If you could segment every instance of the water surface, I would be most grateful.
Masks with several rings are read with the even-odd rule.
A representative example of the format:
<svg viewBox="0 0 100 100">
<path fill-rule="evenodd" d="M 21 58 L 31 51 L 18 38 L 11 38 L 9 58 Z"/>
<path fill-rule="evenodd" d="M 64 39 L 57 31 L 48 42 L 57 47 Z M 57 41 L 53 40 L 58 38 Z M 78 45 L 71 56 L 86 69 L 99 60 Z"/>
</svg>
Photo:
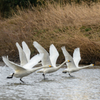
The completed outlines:
<svg viewBox="0 0 100 100">
<path fill-rule="evenodd" d="M 9 74 L 13 72 L 14 71 L 7 67 L 0 67 L 0 100 L 100 100 L 100 70 L 98 67 L 94 69 L 95 68 L 89 69 L 84 69 L 77 72 L 70 74 L 74 76 L 75 77 L 69 77 L 68 74 L 63 74 L 62 71 L 66 68 L 62 68 L 56 72 L 49 74 L 46 75 L 47 80 L 44 80 L 42 75 L 38 73 L 35 72 L 28 76 L 23 78 L 23 81 L 26 83 L 21 83 L 19 79 L 17 78 L 10 79 L 6 79 L 6 78 Z"/>
</svg>

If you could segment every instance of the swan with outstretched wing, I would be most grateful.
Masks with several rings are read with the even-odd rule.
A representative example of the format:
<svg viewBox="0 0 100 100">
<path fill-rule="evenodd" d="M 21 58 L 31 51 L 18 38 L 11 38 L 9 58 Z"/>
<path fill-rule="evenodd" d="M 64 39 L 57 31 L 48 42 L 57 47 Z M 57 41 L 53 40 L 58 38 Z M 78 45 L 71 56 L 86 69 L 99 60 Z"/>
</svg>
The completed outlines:
<svg viewBox="0 0 100 100">
<path fill-rule="evenodd" d="M 51 73 L 56 71 L 62 67 L 65 63 L 69 62 L 69 60 L 63 62 L 61 65 L 57 66 L 56 67 L 56 62 L 59 55 L 59 54 L 56 48 L 52 43 L 50 46 L 50 51 L 49 49 L 50 53 L 50 56 L 49 54 L 38 42 L 34 41 L 33 44 L 34 46 L 40 54 L 43 53 L 44 55 L 42 59 L 42 65 L 45 66 L 43 65 L 53 66 L 49 68 L 46 68 L 42 69 L 36 73 L 44 73 L 42 74 L 44 77 L 45 80 L 45 74 L 47 73 Z"/>
<path fill-rule="evenodd" d="M 6 78 L 13 78 L 13 76 L 17 78 L 20 78 L 20 82 L 21 80 L 24 84 L 24 81 L 21 79 L 24 77 L 42 68 L 47 68 L 51 66 L 44 66 L 32 68 L 42 59 L 43 55 L 44 54 L 39 54 L 35 55 L 34 57 L 32 57 L 30 61 L 22 66 L 23 65 L 19 65 L 9 60 L 8 57 L 3 56 L 2 59 L 7 66 L 12 68 L 14 71 L 15 72 Z"/>
<path fill-rule="evenodd" d="M 94 66 L 94 64 L 86 65 L 88 66 L 79 67 L 79 63 L 81 59 L 80 52 L 80 48 L 76 48 L 74 51 L 73 55 L 73 59 L 72 57 L 67 51 L 64 45 L 62 48 L 61 46 L 61 48 L 66 60 L 68 59 L 72 62 L 68 63 L 66 63 L 67 67 L 63 72 L 63 73 L 67 73 L 68 72 L 71 77 L 70 73 L 78 71 L 82 69 Z"/>
</svg>

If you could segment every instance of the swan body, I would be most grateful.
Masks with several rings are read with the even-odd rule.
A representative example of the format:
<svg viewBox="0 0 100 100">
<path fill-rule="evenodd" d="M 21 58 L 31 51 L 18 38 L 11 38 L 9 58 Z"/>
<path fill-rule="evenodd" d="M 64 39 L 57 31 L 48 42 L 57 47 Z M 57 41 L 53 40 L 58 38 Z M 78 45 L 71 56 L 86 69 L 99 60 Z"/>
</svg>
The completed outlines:
<svg viewBox="0 0 100 100">
<path fill-rule="evenodd" d="M 68 59 L 72 62 L 68 63 L 66 63 L 67 67 L 63 72 L 63 73 L 67 73 L 68 72 L 71 77 L 70 73 L 78 71 L 82 69 L 94 66 L 94 64 L 86 65 L 88 66 L 79 67 L 79 63 L 81 59 L 80 52 L 80 48 L 76 48 L 74 51 L 73 55 L 73 59 L 72 57 L 67 51 L 64 45 L 62 48 L 61 46 L 61 48 L 66 60 Z"/>
<path fill-rule="evenodd" d="M 42 74 L 50 73 L 54 72 L 60 69 L 64 64 L 69 62 L 70 61 L 66 61 L 64 62 L 58 66 L 57 67 L 53 67 L 53 66 L 50 68 L 46 68 L 42 69 L 36 73 L 44 73 Z"/>
<path fill-rule="evenodd" d="M 63 73 L 67 73 L 65 72 L 71 73 L 76 72 L 82 69 L 83 69 L 94 66 L 94 64 L 91 64 L 86 66 L 75 68 L 68 68 L 63 71 Z"/>
<path fill-rule="evenodd" d="M 37 73 L 43 73 L 44 78 L 45 80 L 45 74 L 47 73 L 51 73 L 56 71 L 62 67 L 65 63 L 69 62 L 69 60 L 65 61 L 60 65 L 57 67 L 56 64 L 57 59 L 59 55 L 59 54 L 56 48 L 52 43 L 50 46 L 50 57 L 49 54 L 40 44 L 35 41 L 34 40 L 33 44 L 36 49 L 37 49 L 40 54 L 43 53 L 44 55 L 42 59 L 42 63 L 43 67 L 45 65 L 49 65 L 53 66 L 49 68 L 44 68 L 38 71 Z"/>
</svg>

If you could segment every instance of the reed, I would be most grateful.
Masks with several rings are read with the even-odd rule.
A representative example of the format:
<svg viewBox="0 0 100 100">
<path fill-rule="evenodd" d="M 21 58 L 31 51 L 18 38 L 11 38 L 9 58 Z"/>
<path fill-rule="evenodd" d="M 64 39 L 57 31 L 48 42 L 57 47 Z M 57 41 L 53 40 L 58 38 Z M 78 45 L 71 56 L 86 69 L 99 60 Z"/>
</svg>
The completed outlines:
<svg viewBox="0 0 100 100">
<path fill-rule="evenodd" d="M 45 6 L 39 6 L 35 7 L 33 6 L 31 10 L 29 9 L 23 9 L 23 10 L 18 7 L 17 8 L 17 13 L 13 12 L 14 15 L 11 17 L 7 19 L 5 18 L 1 18 L 0 23 L 0 38 L 1 36 L 0 43 L 0 56 L 7 55 L 9 55 L 9 57 L 17 59 L 18 57 L 18 52 L 16 48 L 15 43 L 18 42 L 21 44 L 22 41 L 26 41 L 26 42 L 29 46 L 32 52 L 32 56 L 33 55 L 37 53 L 36 49 L 35 49 L 32 44 L 34 40 L 40 43 L 45 48 L 49 51 L 49 47 L 52 43 L 56 46 L 60 53 L 61 54 L 58 60 L 58 63 L 62 62 L 64 59 L 63 55 L 60 48 L 61 48 L 61 46 L 65 45 L 68 51 L 72 54 L 73 50 L 77 47 L 80 47 L 81 49 L 81 53 L 82 59 L 81 63 L 90 63 L 94 62 L 99 61 L 100 57 L 99 58 L 100 52 L 100 41 L 99 43 L 100 37 L 99 33 L 100 31 L 100 17 L 99 19 L 100 13 L 100 3 L 94 4 L 93 3 L 91 7 L 87 6 L 88 5 L 84 3 L 80 5 L 78 5 L 74 3 L 72 5 L 68 4 L 64 6 L 60 6 L 59 4 L 51 4 L 49 3 Z"/>
</svg>

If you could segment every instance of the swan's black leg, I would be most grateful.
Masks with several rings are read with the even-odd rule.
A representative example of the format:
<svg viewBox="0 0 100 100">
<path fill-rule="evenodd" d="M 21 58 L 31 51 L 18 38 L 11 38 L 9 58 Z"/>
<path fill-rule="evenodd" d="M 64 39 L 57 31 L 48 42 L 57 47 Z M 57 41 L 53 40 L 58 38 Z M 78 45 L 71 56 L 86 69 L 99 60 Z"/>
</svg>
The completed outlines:
<svg viewBox="0 0 100 100">
<path fill-rule="evenodd" d="M 12 75 L 7 77 L 8 79 L 13 78 L 14 74 L 14 72 Z"/>
<path fill-rule="evenodd" d="M 64 73 L 68 73 L 66 72 L 61 72 Z"/>
<path fill-rule="evenodd" d="M 69 76 L 72 77 L 74 76 L 70 75 L 70 73 L 69 72 Z"/>
<path fill-rule="evenodd" d="M 21 79 L 23 78 L 20 78 L 20 81 L 24 83 L 25 82 Z"/>
<path fill-rule="evenodd" d="M 45 81 L 45 74 L 43 72 L 42 76 L 43 75 Z"/>
</svg>

